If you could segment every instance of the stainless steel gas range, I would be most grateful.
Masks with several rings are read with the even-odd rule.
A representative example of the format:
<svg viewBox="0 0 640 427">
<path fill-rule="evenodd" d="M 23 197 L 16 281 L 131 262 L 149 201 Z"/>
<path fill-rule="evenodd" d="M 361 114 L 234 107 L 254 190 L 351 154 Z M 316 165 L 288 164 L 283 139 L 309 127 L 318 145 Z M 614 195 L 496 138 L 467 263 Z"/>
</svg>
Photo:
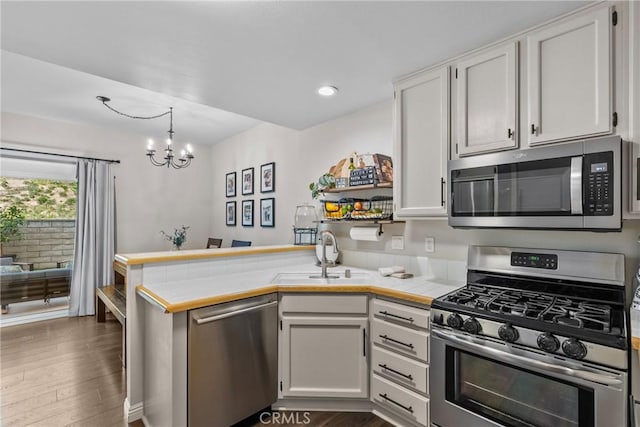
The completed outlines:
<svg viewBox="0 0 640 427">
<path fill-rule="evenodd" d="M 442 427 L 475 426 L 538 426 L 623 427 L 627 425 L 628 370 L 629 331 L 625 313 L 624 256 L 617 254 L 473 246 L 469 248 L 467 286 L 434 300 L 432 306 L 431 365 L 431 420 L 434 425 Z"/>
</svg>

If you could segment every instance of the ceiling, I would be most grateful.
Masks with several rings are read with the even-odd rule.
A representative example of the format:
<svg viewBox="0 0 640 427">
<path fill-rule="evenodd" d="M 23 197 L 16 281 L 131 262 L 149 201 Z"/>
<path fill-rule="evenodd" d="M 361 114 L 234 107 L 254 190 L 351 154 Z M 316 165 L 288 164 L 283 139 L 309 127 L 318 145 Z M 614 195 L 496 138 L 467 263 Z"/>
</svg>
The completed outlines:
<svg viewBox="0 0 640 427">
<path fill-rule="evenodd" d="M 392 97 L 392 79 L 499 39 L 589 3 L 576 1 L 302 1 L 215 1 L 205 2 L 177 1 L 103 2 L 1 1 L 2 78 L 2 110 L 65 121 L 85 123 L 150 135 L 168 130 L 168 122 L 127 120 L 110 112 L 95 99 L 96 94 L 111 97 L 113 106 L 133 115 L 154 115 L 173 105 L 176 136 L 198 144 L 215 143 L 264 121 L 301 130 Z M 324 83 L 339 87 L 337 97 L 321 98 L 314 91 Z"/>
</svg>

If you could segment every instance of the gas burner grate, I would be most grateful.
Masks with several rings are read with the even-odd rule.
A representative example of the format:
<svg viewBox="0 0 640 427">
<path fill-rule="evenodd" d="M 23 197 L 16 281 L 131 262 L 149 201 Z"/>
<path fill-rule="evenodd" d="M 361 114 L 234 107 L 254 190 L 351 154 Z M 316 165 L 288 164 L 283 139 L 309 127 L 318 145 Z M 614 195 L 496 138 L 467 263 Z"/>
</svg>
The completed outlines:
<svg viewBox="0 0 640 427">
<path fill-rule="evenodd" d="M 612 323 L 612 310 L 610 306 L 561 296 L 557 296 L 521 290 L 507 289 L 469 284 L 465 287 L 445 297 L 444 301 L 453 304 L 471 308 L 477 311 L 526 318 L 542 322 L 553 323 L 566 326 L 610 333 L 617 332 L 612 329 L 617 329 Z"/>
<path fill-rule="evenodd" d="M 608 306 L 586 302 L 581 302 L 577 304 L 569 302 L 562 302 L 553 306 L 543 320 L 574 327 L 607 332 L 611 332 L 611 308 Z"/>
</svg>

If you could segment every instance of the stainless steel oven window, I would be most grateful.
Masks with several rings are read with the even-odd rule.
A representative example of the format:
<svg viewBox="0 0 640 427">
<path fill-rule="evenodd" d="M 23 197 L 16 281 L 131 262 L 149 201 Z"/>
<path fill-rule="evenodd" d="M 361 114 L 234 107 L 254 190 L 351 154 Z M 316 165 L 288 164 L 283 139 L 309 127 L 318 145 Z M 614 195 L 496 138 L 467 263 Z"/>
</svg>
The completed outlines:
<svg viewBox="0 0 640 427">
<path fill-rule="evenodd" d="M 594 425 L 593 411 L 594 395 L 592 390 L 520 368 L 486 358 L 447 346 L 447 367 L 452 369 L 446 369 L 445 394 L 446 400 L 475 413 L 508 426 L 570 427 L 575 426 L 587 427 Z"/>
</svg>

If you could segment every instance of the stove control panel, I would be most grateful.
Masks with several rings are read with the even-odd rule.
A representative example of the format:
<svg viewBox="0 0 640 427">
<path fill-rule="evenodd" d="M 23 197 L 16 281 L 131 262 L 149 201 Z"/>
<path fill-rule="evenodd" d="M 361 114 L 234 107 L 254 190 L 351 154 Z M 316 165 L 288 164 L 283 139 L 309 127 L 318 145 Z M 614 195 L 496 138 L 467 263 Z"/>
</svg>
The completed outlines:
<svg viewBox="0 0 640 427">
<path fill-rule="evenodd" d="M 538 254 L 534 253 L 512 252 L 511 255 L 511 266 L 517 266 L 535 268 L 556 270 L 558 267 L 558 256 L 554 254 Z"/>
</svg>

